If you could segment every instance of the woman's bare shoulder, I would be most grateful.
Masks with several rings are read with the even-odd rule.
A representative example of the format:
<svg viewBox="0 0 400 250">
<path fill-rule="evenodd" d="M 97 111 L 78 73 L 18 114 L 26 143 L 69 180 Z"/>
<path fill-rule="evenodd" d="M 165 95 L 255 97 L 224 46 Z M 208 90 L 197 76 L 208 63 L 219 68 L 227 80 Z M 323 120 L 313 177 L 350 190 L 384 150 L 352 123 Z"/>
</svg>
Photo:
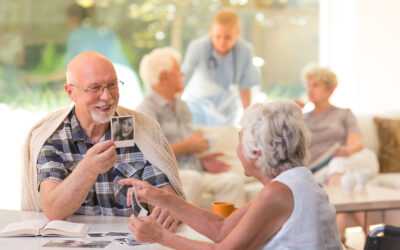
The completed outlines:
<svg viewBox="0 0 400 250">
<path fill-rule="evenodd" d="M 291 191 L 289 187 L 286 185 L 278 181 L 274 181 L 267 184 L 266 184 L 259 194 L 257 198 L 256 197 L 255 202 L 259 202 L 267 204 L 265 205 L 282 206 L 286 207 L 292 205 L 293 203 L 293 196 Z"/>
</svg>

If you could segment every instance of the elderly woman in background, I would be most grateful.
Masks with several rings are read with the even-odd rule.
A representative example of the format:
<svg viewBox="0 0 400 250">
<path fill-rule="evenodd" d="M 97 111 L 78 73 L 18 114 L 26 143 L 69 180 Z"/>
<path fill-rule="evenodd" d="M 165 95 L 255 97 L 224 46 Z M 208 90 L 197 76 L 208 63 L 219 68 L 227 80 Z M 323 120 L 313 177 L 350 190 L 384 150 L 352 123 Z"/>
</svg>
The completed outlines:
<svg viewBox="0 0 400 250">
<path fill-rule="evenodd" d="M 260 103 L 252 105 L 247 109 L 241 122 L 240 140 L 237 149 L 237 154 L 242 163 L 246 175 L 254 177 L 263 184 L 263 188 L 255 199 L 234 212 L 229 217 L 224 218 L 205 210 L 197 208 L 174 195 L 151 187 L 148 183 L 130 179 L 121 180 L 119 184 L 134 185 L 139 201 L 166 207 L 181 220 L 216 243 L 199 242 L 181 237 L 166 230 L 155 220 L 150 217 L 139 217 L 131 216 L 129 228 L 141 242 L 156 242 L 175 249 L 215 249 L 342 249 L 335 221 L 335 208 L 329 203 L 327 195 L 315 179 L 310 171 L 304 166 L 307 158 L 308 131 L 302 117 L 301 109 L 294 102 L 282 100 L 264 104 Z"/>
<path fill-rule="evenodd" d="M 327 163 L 326 167 L 316 172 L 316 178 L 329 185 L 338 185 L 343 174 L 346 170 L 355 171 L 367 171 L 372 175 L 377 174 L 379 166 L 375 153 L 371 150 L 363 148 L 363 143 L 355 116 L 350 109 L 339 108 L 331 104 L 329 100 L 338 83 L 337 76 L 328 68 L 310 64 L 303 71 L 303 78 L 306 83 L 309 101 L 313 103 L 315 107 L 312 111 L 304 114 L 304 120 L 308 127 L 311 133 L 311 141 L 309 149 L 311 158 L 310 162 L 314 161 L 326 152 L 330 150 L 335 144 L 339 145 L 333 154 L 331 160 Z M 338 229 L 344 242 L 345 220 L 344 215 L 338 215 Z M 364 219 L 361 213 L 353 217 L 359 225 L 364 225 Z M 297 102 L 302 106 L 302 103 Z"/>
</svg>

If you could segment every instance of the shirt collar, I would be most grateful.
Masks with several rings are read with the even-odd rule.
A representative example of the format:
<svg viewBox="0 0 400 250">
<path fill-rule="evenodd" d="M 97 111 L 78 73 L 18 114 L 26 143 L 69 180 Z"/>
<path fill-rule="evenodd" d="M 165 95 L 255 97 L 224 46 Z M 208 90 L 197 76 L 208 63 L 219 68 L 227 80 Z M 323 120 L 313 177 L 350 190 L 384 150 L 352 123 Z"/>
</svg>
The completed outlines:
<svg viewBox="0 0 400 250">
<path fill-rule="evenodd" d="M 94 144 L 94 143 L 85 133 L 81 127 L 75 113 L 75 107 L 74 107 L 71 112 L 71 119 L 70 117 L 71 124 L 71 131 L 72 141 L 75 142 L 80 141 L 84 141 L 85 143 Z M 105 141 L 111 139 L 111 132 L 110 125 L 100 140 L 100 142 Z"/>
<path fill-rule="evenodd" d="M 171 106 L 169 101 L 164 97 L 155 91 L 154 90 L 150 90 L 149 94 L 148 94 L 151 99 L 159 106 L 162 107 Z M 174 97 L 174 101 L 176 104 L 176 98 L 178 97 Z"/>
<path fill-rule="evenodd" d="M 213 46 L 212 43 L 211 37 L 208 39 L 210 39 L 211 53 L 214 58 L 222 59 L 227 58 L 233 53 L 233 51 L 235 48 L 237 41 L 236 39 L 236 41 L 232 48 L 231 48 L 227 54 L 223 57 L 220 55 L 218 53 Z"/>
</svg>

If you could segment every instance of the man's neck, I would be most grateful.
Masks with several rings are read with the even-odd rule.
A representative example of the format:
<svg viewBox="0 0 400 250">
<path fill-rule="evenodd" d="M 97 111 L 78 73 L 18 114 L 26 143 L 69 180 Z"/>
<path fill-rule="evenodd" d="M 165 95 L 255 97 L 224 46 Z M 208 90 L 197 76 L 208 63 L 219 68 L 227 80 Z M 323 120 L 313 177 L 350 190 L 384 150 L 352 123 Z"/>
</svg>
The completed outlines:
<svg viewBox="0 0 400 250">
<path fill-rule="evenodd" d="M 109 124 L 110 123 L 102 123 L 104 124 L 94 122 L 92 121 L 88 121 L 88 119 L 83 119 L 85 118 L 77 113 L 76 112 L 77 119 L 79 122 L 81 128 L 88 137 L 95 143 L 99 142 L 102 137 L 103 137 L 108 128 Z"/>
<path fill-rule="evenodd" d="M 228 54 L 230 50 L 229 50 L 222 52 L 216 50 L 217 54 L 222 57 L 224 57 Z"/>
<path fill-rule="evenodd" d="M 157 88 L 157 86 L 153 88 L 154 91 L 166 99 L 171 105 L 174 109 L 175 103 L 175 96 L 177 93 L 172 92 L 165 90 L 161 88 Z"/>
</svg>

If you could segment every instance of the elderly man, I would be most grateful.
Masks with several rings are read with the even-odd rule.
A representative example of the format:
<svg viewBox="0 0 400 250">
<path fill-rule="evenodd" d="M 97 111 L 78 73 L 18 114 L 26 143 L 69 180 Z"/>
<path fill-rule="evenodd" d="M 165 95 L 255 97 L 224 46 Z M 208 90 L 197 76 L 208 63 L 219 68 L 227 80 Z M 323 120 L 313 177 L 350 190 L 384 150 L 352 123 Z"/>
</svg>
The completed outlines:
<svg viewBox="0 0 400 250">
<path fill-rule="evenodd" d="M 178 162 L 179 171 L 185 193 L 189 202 L 196 204 L 202 192 L 208 190 L 215 195 L 214 200 L 221 201 L 231 201 L 240 206 L 244 203 L 244 187 L 243 178 L 237 174 L 228 171 L 230 166 L 218 160 L 217 157 L 223 155 L 220 153 L 205 154 L 200 160 L 196 155 L 205 151 L 208 147 L 207 139 L 200 133 L 194 133 L 192 125 L 191 115 L 187 106 L 177 95 L 183 90 L 182 75 L 179 65 L 179 54 L 171 48 L 163 48 L 157 49 L 143 58 L 140 67 L 140 74 L 143 80 L 151 89 L 150 93 L 146 96 L 143 102 L 139 105 L 137 109 L 157 119 L 167 138 L 171 145 Z"/>
<path fill-rule="evenodd" d="M 155 186 L 183 196 L 180 183 L 175 160 L 172 152 L 156 121 L 143 114 L 118 107 L 119 93 L 119 82 L 113 65 L 107 58 L 95 52 L 84 52 L 75 57 L 69 64 L 67 68 L 67 81 L 65 88 L 66 92 L 75 105 L 71 108 L 55 112 L 36 125 L 28 138 L 28 142 L 29 162 L 31 168 L 36 167 L 38 175 L 37 183 L 40 194 L 41 205 L 45 214 L 50 220 L 57 219 L 64 219 L 72 214 L 129 216 L 133 213 L 137 215 L 137 209 L 127 204 L 127 188 L 118 184 L 119 180 L 129 176 L 138 179 L 146 181 Z M 129 147 L 117 148 L 111 138 L 110 117 L 122 115 L 133 115 L 135 120 L 135 144 Z M 177 221 L 169 212 L 161 207 L 155 207 L 151 215 L 167 228 L 172 230 L 176 227 Z"/>
</svg>

